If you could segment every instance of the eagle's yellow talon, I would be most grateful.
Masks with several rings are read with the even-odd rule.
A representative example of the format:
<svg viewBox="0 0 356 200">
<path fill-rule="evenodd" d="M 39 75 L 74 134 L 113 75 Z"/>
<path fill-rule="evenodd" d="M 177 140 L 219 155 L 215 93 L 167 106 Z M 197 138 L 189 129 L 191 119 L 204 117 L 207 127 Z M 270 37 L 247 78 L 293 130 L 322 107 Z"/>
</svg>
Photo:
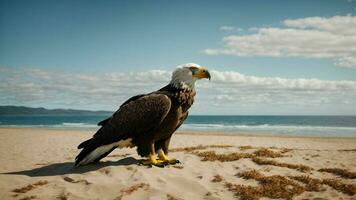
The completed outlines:
<svg viewBox="0 0 356 200">
<path fill-rule="evenodd" d="M 159 151 L 158 149 L 158 153 L 159 161 L 161 161 L 167 164 L 175 164 L 180 163 L 180 161 L 176 159 L 169 159 L 167 155 L 166 156 L 164 152 L 161 148 Z"/>
<path fill-rule="evenodd" d="M 143 161 L 142 164 L 145 165 L 151 165 L 158 166 L 160 167 L 165 165 L 165 162 L 160 160 L 157 160 L 153 154 L 150 154 L 148 159 Z"/>
</svg>

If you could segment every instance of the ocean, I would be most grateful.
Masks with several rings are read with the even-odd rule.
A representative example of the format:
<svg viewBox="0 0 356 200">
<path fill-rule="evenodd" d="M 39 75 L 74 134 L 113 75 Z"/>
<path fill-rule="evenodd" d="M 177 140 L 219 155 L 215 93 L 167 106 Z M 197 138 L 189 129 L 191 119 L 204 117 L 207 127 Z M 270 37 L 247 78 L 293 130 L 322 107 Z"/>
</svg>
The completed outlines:
<svg viewBox="0 0 356 200">
<path fill-rule="evenodd" d="M 356 116 L 198 116 L 189 116 L 185 123 L 180 127 L 179 131 L 193 131 L 216 132 L 224 132 L 230 134 L 247 134 L 252 133 L 264 135 L 277 135 L 300 136 L 336 137 L 356 137 Z M 79 116 L 70 116 L 0 116 L 0 127 L 30 127 L 41 128 L 64 129 L 76 129 L 94 131 L 98 128 L 97 123 L 107 117 L 100 115 L 89 116 L 85 115 Z"/>
</svg>

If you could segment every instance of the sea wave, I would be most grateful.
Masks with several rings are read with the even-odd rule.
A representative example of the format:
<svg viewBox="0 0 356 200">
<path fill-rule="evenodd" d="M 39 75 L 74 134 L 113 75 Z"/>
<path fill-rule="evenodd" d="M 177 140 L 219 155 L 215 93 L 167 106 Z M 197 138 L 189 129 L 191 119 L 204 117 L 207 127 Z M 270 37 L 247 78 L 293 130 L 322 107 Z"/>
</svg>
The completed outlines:
<svg viewBox="0 0 356 200">
<path fill-rule="evenodd" d="M 65 123 L 55 124 L 29 124 L 13 125 L 0 124 L 0 127 L 5 127 L 22 128 L 43 128 L 68 129 L 94 129 L 99 127 L 95 124 L 83 123 L 79 123 L 63 122 Z"/>
<path fill-rule="evenodd" d="M 76 123 L 68 122 L 64 122 L 59 125 L 55 125 L 52 127 L 65 128 L 63 129 L 68 128 L 77 128 L 90 129 L 94 129 L 99 127 L 95 124 L 85 123 Z"/>
<path fill-rule="evenodd" d="M 356 137 L 356 127 L 340 127 L 322 126 L 288 125 L 272 125 L 268 124 L 254 125 L 247 125 L 241 124 L 243 125 L 221 124 L 183 124 L 180 130 L 193 131 L 208 131 L 212 132 L 216 131 L 229 132 L 243 132 L 266 133 L 276 134 L 291 135 L 301 135 L 308 136 L 306 135 L 317 136 L 330 136 L 328 137 L 334 136 L 341 137 L 339 136 L 348 137 Z"/>
<path fill-rule="evenodd" d="M 237 133 L 254 133 L 259 134 L 282 135 L 292 135 L 309 136 L 332 137 L 356 137 L 356 127 L 343 127 L 321 126 L 294 125 L 280 125 L 262 124 L 258 125 L 242 124 L 213 124 L 191 123 L 186 123 L 178 130 L 183 131 L 190 131 L 213 132 L 222 132 L 234 134 Z M 30 128 L 43 128 L 66 129 L 70 129 L 95 130 L 99 128 L 96 124 L 79 122 L 80 123 L 68 122 L 64 122 L 59 124 L 17 125 L 12 125 L 0 124 L 0 127 L 7 127 Z"/>
<path fill-rule="evenodd" d="M 71 127 L 97 127 L 97 126 L 96 124 L 82 123 L 75 123 L 65 122 L 60 125 L 58 126 Z"/>
</svg>

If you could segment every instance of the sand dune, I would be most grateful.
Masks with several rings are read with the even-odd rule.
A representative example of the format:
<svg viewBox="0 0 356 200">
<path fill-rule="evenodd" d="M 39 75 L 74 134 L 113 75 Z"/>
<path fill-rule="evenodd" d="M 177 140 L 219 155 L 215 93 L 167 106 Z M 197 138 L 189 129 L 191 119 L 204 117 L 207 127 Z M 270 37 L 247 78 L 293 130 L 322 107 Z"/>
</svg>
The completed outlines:
<svg viewBox="0 0 356 200">
<path fill-rule="evenodd" d="M 324 138 L 241 136 L 182 133 L 173 136 L 170 156 L 179 159 L 182 163 L 164 168 L 142 166 L 138 164 L 141 158 L 136 154 L 135 149 L 126 149 L 116 150 L 99 163 L 73 169 L 73 161 L 78 151 L 76 147 L 79 143 L 94 133 L 87 131 L 53 130 L 37 129 L 0 129 L 0 191 L 1 199 L 152 199 L 241 199 L 268 199 L 272 198 L 293 199 L 356 199 L 356 139 Z"/>
</svg>

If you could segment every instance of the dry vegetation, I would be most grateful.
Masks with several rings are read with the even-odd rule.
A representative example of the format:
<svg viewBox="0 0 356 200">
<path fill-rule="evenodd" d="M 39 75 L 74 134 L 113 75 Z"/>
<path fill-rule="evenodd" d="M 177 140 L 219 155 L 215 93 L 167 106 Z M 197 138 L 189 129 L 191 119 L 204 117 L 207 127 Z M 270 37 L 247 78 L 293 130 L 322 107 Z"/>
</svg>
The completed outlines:
<svg viewBox="0 0 356 200">
<path fill-rule="evenodd" d="M 230 191 L 234 192 L 236 196 L 240 197 L 243 199 L 258 199 L 262 197 L 275 198 L 290 199 L 306 191 L 310 191 L 317 192 L 325 190 L 324 185 L 329 186 L 345 194 L 352 195 L 356 194 L 356 184 L 346 184 L 337 179 L 319 179 L 308 176 L 291 176 L 287 177 L 279 175 L 265 176 L 257 171 L 253 170 L 236 174 L 240 177 L 247 179 L 253 179 L 259 182 L 259 186 L 254 187 L 226 182 L 220 175 L 215 175 L 211 182 L 223 182 L 225 187 Z M 310 167 L 300 164 L 293 164 L 278 162 L 274 160 L 262 158 L 262 157 L 275 158 L 284 156 L 283 154 L 291 151 L 292 149 L 283 148 L 279 153 L 266 148 L 262 148 L 258 149 L 252 153 L 236 152 L 222 154 L 218 154 L 214 151 L 198 151 L 198 150 L 210 148 L 206 146 L 204 148 L 198 146 L 196 147 L 188 147 L 181 150 L 201 157 L 201 161 L 217 161 L 224 162 L 235 161 L 244 158 L 249 158 L 258 165 L 271 165 L 280 167 L 284 167 L 297 170 L 303 172 L 308 172 L 314 169 Z M 355 178 L 356 174 L 354 172 L 350 172 L 344 169 L 334 168 L 323 168 L 318 171 L 332 173 L 347 178 Z M 254 148 L 249 146 L 240 146 L 239 148 L 241 151 Z"/>
<path fill-rule="evenodd" d="M 253 149 L 253 147 L 249 145 L 245 145 L 247 146 L 240 146 L 239 149 L 243 151 L 245 150 L 252 149 Z"/>
<path fill-rule="evenodd" d="M 292 151 L 292 149 L 286 148 L 281 148 L 283 149 L 279 152 L 283 154 L 288 152 Z"/>
<path fill-rule="evenodd" d="M 259 182 L 260 185 L 255 187 L 251 186 L 247 186 L 239 184 L 235 184 L 226 182 L 225 187 L 230 191 L 235 192 L 235 195 L 244 199 L 258 199 L 262 197 L 275 198 L 291 199 L 295 196 L 299 195 L 305 191 L 311 191 L 318 192 L 323 190 L 322 185 L 328 185 L 336 190 L 349 195 L 353 195 L 356 194 L 356 184 L 347 184 L 343 183 L 339 180 L 335 179 L 327 179 L 321 180 L 316 178 L 312 178 L 308 176 L 292 176 L 286 177 L 278 175 L 269 176 L 265 176 L 254 169 L 250 171 L 242 172 L 236 175 L 245 179 L 253 179 Z M 291 180 L 295 180 L 304 184 L 304 185 L 299 184 Z"/>
<path fill-rule="evenodd" d="M 167 194 L 167 200 L 180 200 L 172 195 L 168 194 Z"/>
<path fill-rule="evenodd" d="M 110 174 L 110 170 L 106 168 L 102 168 L 104 169 L 97 170 L 100 172 L 107 175 Z"/>
<path fill-rule="evenodd" d="M 32 196 L 26 196 L 18 200 L 30 200 L 35 199 L 38 197 L 34 195 L 30 195 Z"/>
<path fill-rule="evenodd" d="M 322 172 L 326 172 L 341 176 L 341 177 L 346 178 L 352 179 L 356 178 L 356 173 L 354 172 L 347 171 L 346 169 L 334 168 L 322 168 L 318 170 L 318 171 Z"/>
<path fill-rule="evenodd" d="M 252 171 L 247 171 L 236 174 L 237 176 L 247 179 L 254 179 L 256 180 L 262 178 L 263 176 L 262 174 L 255 170 L 250 170 Z"/>
<path fill-rule="evenodd" d="M 247 179 L 253 179 L 259 182 L 259 186 L 248 186 L 240 184 L 236 184 L 227 182 L 219 175 L 215 175 L 211 182 L 219 183 L 222 182 L 227 189 L 235 193 L 235 195 L 243 199 L 258 199 L 262 197 L 275 198 L 290 199 L 306 191 L 311 191 L 316 192 L 326 190 L 322 185 L 327 185 L 339 191 L 349 195 L 354 195 L 356 192 L 356 186 L 353 184 L 347 184 L 343 183 L 339 180 L 333 179 L 326 179 L 322 180 L 309 177 L 311 176 L 291 176 L 287 177 L 279 175 L 265 176 L 257 171 L 256 170 L 253 170 L 236 174 L 240 177 Z M 212 147 L 210 146 L 199 146 L 195 147 L 189 147 L 176 150 L 177 151 L 184 151 L 201 157 L 201 161 L 216 161 L 225 162 L 234 161 L 245 158 L 249 158 L 258 165 L 271 165 L 280 167 L 284 167 L 297 170 L 303 172 L 308 172 L 314 169 L 310 167 L 300 164 L 293 164 L 278 162 L 274 160 L 266 159 L 261 157 L 275 158 L 285 156 L 282 154 L 292 151 L 292 149 L 282 148 L 279 152 L 271 150 L 267 148 L 259 148 L 252 153 L 238 152 L 219 154 L 214 151 L 198 151 Z M 348 178 L 355 178 L 355 173 L 343 169 L 331 168 L 318 170 L 336 174 Z M 251 146 L 241 146 L 238 148 L 242 151 L 254 148 Z"/>
<path fill-rule="evenodd" d="M 121 190 L 121 192 L 127 195 L 131 194 L 139 189 L 141 189 L 141 188 L 145 190 L 147 190 L 149 188 L 149 184 L 145 183 L 139 183 L 137 184 L 136 184 L 128 188 Z"/>
<path fill-rule="evenodd" d="M 257 150 L 252 153 L 239 152 L 235 152 L 222 154 L 218 154 L 214 151 L 198 151 L 200 150 L 204 150 L 210 148 L 224 148 L 233 147 L 229 145 L 207 145 L 203 146 L 201 145 L 199 146 L 180 148 L 173 149 L 173 152 L 182 151 L 193 154 L 202 158 L 201 160 L 204 161 L 215 161 L 226 162 L 235 161 L 244 158 L 266 157 L 274 158 L 279 157 L 283 157 L 283 153 L 273 151 L 266 148 L 261 148 Z M 239 149 L 241 150 L 245 150 L 253 148 L 254 147 L 248 146 L 240 146 Z M 281 152 L 287 152 L 286 150 L 282 150 Z"/>
<path fill-rule="evenodd" d="M 86 185 L 90 185 L 91 183 L 86 180 L 75 180 L 69 177 L 64 177 L 63 179 L 68 182 L 73 183 L 84 183 Z"/>
<path fill-rule="evenodd" d="M 170 152 L 190 152 L 198 150 L 204 150 L 210 148 L 225 148 L 234 147 L 231 145 L 200 145 L 191 147 L 176 148 L 170 149 Z"/>
<path fill-rule="evenodd" d="M 312 178 L 309 176 L 301 175 L 303 176 L 289 176 L 289 178 L 296 180 L 305 184 L 306 191 L 321 191 L 322 189 L 322 181 L 318 180 L 320 179 Z"/>
<path fill-rule="evenodd" d="M 346 184 L 341 182 L 340 180 L 336 179 L 325 179 L 321 182 L 339 191 L 349 195 L 352 195 L 356 194 L 356 184 Z"/>
<path fill-rule="evenodd" d="M 314 154 L 310 156 L 313 158 L 317 157 L 321 157 L 320 156 L 319 154 Z"/>
<path fill-rule="evenodd" d="M 230 183 L 226 182 L 225 187 L 230 191 L 234 192 L 235 195 L 247 200 L 258 199 L 262 197 L 277 198 L 289 199 L 304 192 L 305 191 L 304 187 L 300 185 L 285 177 L 277 175 L 271 176 L 265 176 L 261 174 L 255 170 L 249 171 L 236 174 L 242 178 L 249 179 L 253 179 L 259 182 L 260 185 L 255 187 L 253 186 L 248 186 L 237 184 Z"/>
<path fill-rule="evenodd" d="M 290 178 L 301 182 L 305 184 L 306 185 L 305 187 L 307 191 L 321 191 L 321 188 L 323 184 L 327 185 L 345 194 L 352 195 L 356 194 L 356 185 L 354 184 L 346 184 L 341 182 L 341 180 L 335 179 L 327 179 L 321 180 L 316 178 L 312 178 L 308 176 L 290 176 Z"/>
<path fill-rule="evenodd" d="M 281 163 L 273 160 L 269 160 L 255 157 L 251 160 L 257 164 L 262 165 L 272 165 L 282 167 L 286 167 L 291 169 L 295 169 L 300 171 L 302 172 L 306 172 L 311 170 L 314 169 L 305 165 L 300 164 L 296 165 L 297 164 Z"/>
<path fill-rule="evenodd" d="M 221 182 L 225 179 L 223 177 L 219 175 L 215 175 L 213 179 L 210 181 L 216 183 L 217 182 Z"/>
<path fill-rule="evenodd" d="M 203 152 L 194 151 L 190 153 L 198 156 L 202 158 L 201 160 L 204 161 L 217 161 L 226 162 L 238 160 L 244 158 L 250 158 L 254 155 L 253 154 L 245 153 L 239 153 L 237 152 L 225 154 L 217 154 L 213 151 L 209 151 Z"/>
<path fill-rule="evenodd" d="M 181 165 L 174 165 L 171 167 L 179 169 L 183 169 L 184 167 Z"/>
<path fill-rule="evenodd" d="M 255 156 L 262 157 L 269 157 L 271 158 L 282 157 L 284 156 L 280 153 L 270 150 L 266 148 L 262 148 L 257 150 L 253 153 Z"/>
<path fill-rule="evenodd" d="M 351 152 L 356 151 L 356 149 L 340 149 L 342 150 L 337 150 L 340 151 Z"/>
<path fill-rule="evenodd" d="M 64 193 L 58 196 L 57 197 L 58 200 L 68 200 L 70 195 L 70 193 Z"/>
<path fill-rule="evenodd" d="M 12 190 L 12 192 L 19 193 L 25 193 L 31 190 L 37 188 L 35 187 L 41 186 L 49 183 L 47 182 L 49 181 L 40 181 L 36 182 L 32 184 L 30 184 L 24 187 Z"/>
<path fill-rule="evenodd" d="M 129 166 L 125 168 L 128 169 L 126 170 L 132 171 L 135 169 L 131 166 Z"/>
<path fill-rule="evenodd" d="M 38 163 L 34 165 L 41 165 L 39 166 L 48 165 L 51 163 L 47 162 L 43 162 L 45 163 Z"/>
<path fill-rule="evenodd" d="M 116 200 L 120 200 L 125 196 L 129 195 L 136 191 L 140 189 L 148 190 L 150 186 L 148 185 L 150 184 L 144 183 L 139 183 L 137 184 L 136 184 L 128 188 L 125 188 L 120 191 L 121 193 L 122 194 L 114 199 Z"/>
</svg>

